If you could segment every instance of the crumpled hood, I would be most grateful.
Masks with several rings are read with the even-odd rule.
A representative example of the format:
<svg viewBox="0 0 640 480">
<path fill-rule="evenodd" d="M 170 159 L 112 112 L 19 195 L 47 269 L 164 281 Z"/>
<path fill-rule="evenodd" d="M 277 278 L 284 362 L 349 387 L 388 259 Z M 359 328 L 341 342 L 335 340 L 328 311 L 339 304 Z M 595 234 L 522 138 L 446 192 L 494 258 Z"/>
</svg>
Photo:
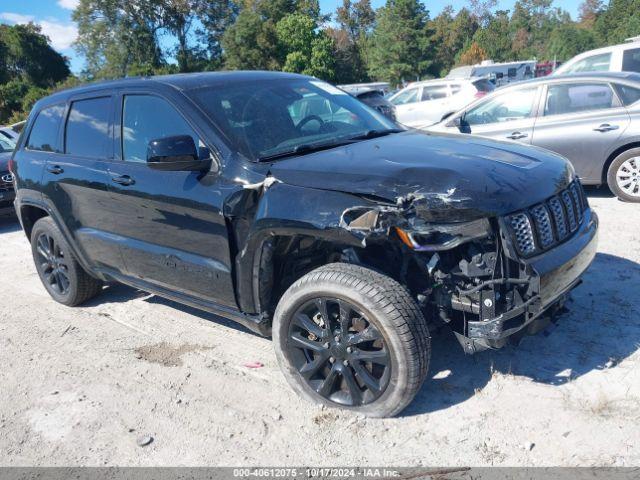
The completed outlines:
<svg viewBox="0 0 640 480">
<path fill-rule="evenodd" d="M 0 173 L 5 172 L 9 170 L 8 164 L 12 154 L 11 152 L 0 152 Z"/>
<path fill-rule="evenodd" d="M 532 205 L 553 195 L 566 186 L 574 178 L 573 168 L 566 159 L 554 153 L 538 148 L 469 136 L 438 134 L 410 131 L 275 162 L 270 173 L 279 180 L 297 186 L 375 196 L 395 203 L 414 204 L 424 217 L 432 220 L 457 221 L 507 214 Z"/>
</svg>

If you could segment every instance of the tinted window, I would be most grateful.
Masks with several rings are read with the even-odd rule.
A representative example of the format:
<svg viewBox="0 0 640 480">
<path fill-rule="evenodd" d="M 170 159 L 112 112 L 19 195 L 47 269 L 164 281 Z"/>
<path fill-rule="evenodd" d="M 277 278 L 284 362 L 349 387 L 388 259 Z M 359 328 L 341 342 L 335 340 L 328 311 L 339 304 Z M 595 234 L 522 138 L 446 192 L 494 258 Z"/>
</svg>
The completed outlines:
<svg viewBox="0 0 640 480">
<path fill-rule="evenodd" d="M 139 162 L 146 162 L 148 145 L 150 141 L 166 137 L 181 135 L 188 135 L 192 137 L 196 146 L 200 145 L 198 137 L 181 115 L 168 103 L 159 97 L 144 95 L 127 95 L 124 99 L 122 119 L 122 140 L 123 158 L 128 161 Z"/>
<path fill-rule="evenodd" d="M 460 92 L 462 88 L 463 87 L 459 84 L 450 84 L 452 96 Z"/>
<path fill-rule="evenodd" d="M 96 98 L 72 102 L 67 122 L 65 140 L 65 152 L 72 155 L 91 157 L 97 157 L 104 156 L 109 136 L 109 127 L 110 97 Z"/>
<path fill-rule="evenodd" d="M 397 96 L 389 100 L 395 105 L 402 105 L 418 101 L 418 96 L 419 88 L 412 88 L 399 93 Z"/>
<path fill-rule="evenodd" d="M 569 65 L 566 69 L 562 69 L 562 73 L 588 72 L 597 71 L 608 71 L 610 66 L 611 56 L 611 52 L 602 54 L 591 56 L 576 62 L 575 64 Z"/>
<path fill-rule="evenodd" d="M 640 100 L 640 88 L 631 87 L 627 85 L 618 84 L 614 84 L 614 86 L 624 106 L 628 106 Z"/>
<path fill-rule="evenodd" d="M 640 72 L 640 47 L 635 49 L 629 49 L 624 51 L 623 57 L 623 61 L 622 70 L 625 71 L 636 72 Z"/>
<path fill-rule="evenodd" d="M 440 86 L 424 87 L 423 90 L 422 97 L 422 101 L 429 101 L 441 99 L 448 97 L 448 89 L 446 85 L 438 85 Z"/>
<path fill-rule="evenodd" d="M 468 111 L 464 118 L 465 123 L 469 125 L 476 125 L 510 121 L 530 118 L 533 113 L 533 106 L 537 91 L 537 87 L 529 89 L 510 91 L 486 101 L 480 104 Z"/>
<path fill-rule="evenodd" d="M 609 85 L 600 83 L 590 84 L 584 84 L 569 84 L 551 85 L 548 89 L 545 110 L 545 115 L 569 114 L 572 113 L 612 108 L 614 99 L 613 93 Z"/>
<path fill-rule="evenodd" d="M 40 111 L 37 116 L 30 134 L 27 144 L 27 149 L 52 152 L 59 152 L 58 143 L 58 134 L 59 128 L 65 108 L 64 105 L 56 105 L 47 107 Z"/>
</svg>

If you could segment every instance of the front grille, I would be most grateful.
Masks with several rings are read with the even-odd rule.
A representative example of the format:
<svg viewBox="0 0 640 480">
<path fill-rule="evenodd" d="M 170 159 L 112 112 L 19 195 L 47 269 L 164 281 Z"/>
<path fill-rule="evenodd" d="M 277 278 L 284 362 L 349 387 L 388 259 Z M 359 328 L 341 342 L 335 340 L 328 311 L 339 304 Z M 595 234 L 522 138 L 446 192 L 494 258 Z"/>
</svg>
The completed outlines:
<svg viewBox="0 0 640 480">
<path fill-rule="evenodd" d="M 510 231 L 511 237 L 520 255 L 527 257 L 544 252 L 567 239 L 571 233 L 575 232 L 584 219 L 584 213 L 589 207 L 581 185 L 577 179 L 557 195 L 540 204 L 535 205 L 525 210 L 517 212 L 506 217 L 506 223 Z"/>
</svg>

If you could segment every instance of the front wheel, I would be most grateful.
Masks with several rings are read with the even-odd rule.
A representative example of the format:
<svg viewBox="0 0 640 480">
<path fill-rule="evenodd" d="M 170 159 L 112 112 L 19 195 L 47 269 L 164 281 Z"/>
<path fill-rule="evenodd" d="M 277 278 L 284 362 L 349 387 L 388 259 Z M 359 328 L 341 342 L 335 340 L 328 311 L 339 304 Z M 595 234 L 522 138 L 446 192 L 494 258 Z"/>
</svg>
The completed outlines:
<svg viewBox="0 0 640 480">
<path fill-rule="evenodd" d="M 398 414 L 412 401 L 426 377 L 430 355 L 430 338 L 426 323 L 418 306 L 404 287 L 391 278 L 367 268 L 348 264 L 329 264 L 308 273 L 290 287 L 279 302 L 274 317 L 273 336 L 278 362 L 290 385 L 305 398 L 324 405 L 352 410 L 372 417 L 386 417 Z"/>
<path fill-rule="evenodd" d="M 619 199 L 630 202 L 640 202 L 640 149 L 633 149 L 619 155 L 613 161 L 608 169 L 607 180 L 608 185 L 611 190 Z"/>
</svg>

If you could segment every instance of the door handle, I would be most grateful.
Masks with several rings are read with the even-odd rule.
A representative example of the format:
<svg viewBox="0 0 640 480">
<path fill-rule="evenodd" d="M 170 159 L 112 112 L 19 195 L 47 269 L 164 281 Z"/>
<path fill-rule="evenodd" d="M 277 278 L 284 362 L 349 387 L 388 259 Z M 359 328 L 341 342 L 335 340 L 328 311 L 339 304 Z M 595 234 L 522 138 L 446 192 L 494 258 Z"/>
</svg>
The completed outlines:
<svg viewBox="0 0 640 480">
<path fill-rule="evenodd" d="M 605 123 L 593 129 L 595 131 L 602 132 L 606 132 L 614 130 L 619 129 L 619 127 L 620 126 L 607 124 Z"/>
<path fill-rule="evenodd" d="M 64 169 L 58 165 L 47 165 L 46 170 L 51 173 L 55 175 L 56 175 L 60 174 L 64 172 Z"/>
<path fill-rule="evenodd" d="M 528 137 L 528 134 L 522 133 L 518 131 L 517 131 L 505 137 L 512 140 L 516 140 Z"/>
<path fill-rule="evenodd" d="M 115 183 L 125 186 L 129 186 L 134 184 L 135 180 L 128 175 L 120 175 L 118 176 L 112 177 L 112 181 Z"/>
</svg>

